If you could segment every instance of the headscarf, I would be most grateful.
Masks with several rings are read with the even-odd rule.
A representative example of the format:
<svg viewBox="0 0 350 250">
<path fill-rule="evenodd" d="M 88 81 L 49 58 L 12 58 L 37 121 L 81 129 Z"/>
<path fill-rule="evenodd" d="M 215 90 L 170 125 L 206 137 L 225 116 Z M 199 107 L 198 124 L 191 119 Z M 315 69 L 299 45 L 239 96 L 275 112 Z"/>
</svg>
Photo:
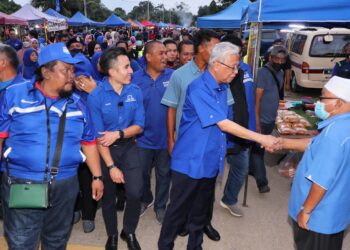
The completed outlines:
<svg viewBox="0 0 350 250">
<path fill-rule="evenodd" d="M 88 41 L 90 37 L 91 38 L 91 43 L 93 41 L 92 37 L 93 39 L 92 35 L 88 34 L 85 36 L 85 45 L 88 45 L 90 42 Z"/>
<path fill-rule="evenodd" d="M 93 69 L 93 78 L 97 81 L 102 81 L 102 80 L 104 76 L 103 74 L 98 71 L 98 69 L 97 65 L 102 54 L 102 52 L 98 52 L 94 54 L 91 60 L 91 64 Z"/>
<path fill-rule="evenodd" d="M 35 73 L 36 69 L 39 67 L 38 62 L 34 62 L 30 60 L 30 57 L 33 52 L 37 53 L 37 57 L 38 55 L 38 54 L 36 50 L 32 48 L 28 48 L 24 53 L 23 60 L 23 78 L 26 79 L 31 79 Z"/>
</svg>

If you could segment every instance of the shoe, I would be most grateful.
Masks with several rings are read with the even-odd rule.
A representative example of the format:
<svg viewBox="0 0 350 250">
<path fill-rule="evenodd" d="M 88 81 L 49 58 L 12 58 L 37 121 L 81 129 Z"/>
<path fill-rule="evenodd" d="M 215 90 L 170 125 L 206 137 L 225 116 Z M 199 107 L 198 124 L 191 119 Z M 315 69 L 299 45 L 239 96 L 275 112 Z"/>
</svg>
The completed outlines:
<svg viewBox="0 0 350 250">
<path fill-rule="evenodd" d="M 178 233 L 179 236 L 184 237 L 188 235 L 189 233 L 188 229 L 185 227 L 186 228 L 182 228 Z"/>
<path fill-rule="evenodd" d="M 123 211 L 125 206 L 125 199 L 117 199 L 116 206 L 116 210 L 119 211 Z"/>
<path fill-rule="evenodd" d="M 230 213 L 232 215 L 236 217 L 241 217 L 245 214 L 243 212 L 240 208 L 239 209 L 237 205 L 228 205 L 221 201 L 220 200 L 220 205 L 224 208 L 228 210 Z"/>
<path fill-rule="evenodd" d="M 93 231 L 94 231 L 95 227 L 95 224 L 93 220 L 83 220 L 83 229 L 85 233 L 89 233 Z"/>
<path fill-rule="evenodd" d="M 141 205 L 140 216 L 141 217 L 145 214 L 146 210 L 154 204 L 154 200 L 153 200 L 149 203 L 143 203 L 142 201 Z"/>
<path fill-rule="evenodd" d="M 109 236 L 105 246 L 105 250 L 117 250 L 118 240 L 118 236 L 116 235 L 113 235 Z"/>
<path fill-rule="evenodd" d="M 266 193 L 270 192 L 270 187 L 267 185 L 259 187 L 258 188 L 260 193 Z"/>
<path fill-rule="evenodd" d="M 165 209 L 160 209 L 155 212 L 156 214 L 156 218 L 159 224 L 162 224 L 163 221 L 165 216 Z"/>
<path fill-rule="evenodd" d="M 207 236 L 210 239 L 214 241 L 219 241 L 220 239 L 220 235 L 218 231 L 214 228 L 213 227 L 211 224 L 209 224 L 204 227 L 204 232 Z"/>
<path fill-rule="evenodd" d="M 81 218 L 81 214 L 80 211 L 75 211 L 74 213 L 73 220 L 73 224 L 75 224 L 79 222 Z"/>
<path fill-rule="evenodd" d="M 120 236 L 122 240 L 126 241 L 127 245 L 129 250 L 141 250 L 141 248 L 136 238 L 135 234 L 126 234 L 123 229 L 120 235 Z"/>
</svg>

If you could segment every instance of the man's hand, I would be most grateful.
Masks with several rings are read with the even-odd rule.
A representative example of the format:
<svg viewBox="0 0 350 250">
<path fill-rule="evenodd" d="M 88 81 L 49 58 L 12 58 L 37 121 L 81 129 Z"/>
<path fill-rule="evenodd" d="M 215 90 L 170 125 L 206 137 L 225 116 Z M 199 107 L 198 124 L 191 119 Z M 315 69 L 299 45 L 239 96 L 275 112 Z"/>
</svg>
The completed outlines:
<svg viewBox="0 0 350 250">
<path fill-rule="evenodd" d="M 168 151 L 169 155 L 171 155 L 175 144 L 175 141 L 173 140 L 168 139 Z"/>
<path fill-rule="evenodd" d="M 92 183 L 92 198 L 97 201 L 98 201 L 102 198 L 103 194 L 104 185 L 102 181 L 100 180 L 93 180 Z"/>
<path fill-rule="evenodd" d="M 305 213 L 304 211 L 300 211 L 300 212 L 297 217 L 297 221 L 299 226 L 300 227 L 306 230 L 310 230 L 309 229 L 307 224 L 310 218 L 310 214 Z"/>
<path fill-rule="evenodd" d="M 84 92 L 89 93 L 91 92 L 95 89 L 97 85 L 95 81 L 92 77 L 88 77 L 83 75 L 76 77 L 74 82 L 77 89 L 81 91 L 86 91 Z"/>
<path fill-rule="evenodd" d="M 110 131 L 106 131 L 104 132 L 99 132 L 99 134 L 103 135 L 102 137 L 98 138 L 98 142 L 102 145 L 106 147 L 107 147 L 113 144 L 114 142 L 120 138 L 120 134 L 119 131 L 109 132 Z"/>
<path fill-rule="evenodd" d="M 118 183 L 125 183 L 124 176 L 122 172 L 119 168 L 115 167 L 114 167 L 109 170 L 110 174 L 110 176 L 113 182 Z"/>
<path fill-rule="evenodd" d="M 269 151 L 276 151 L 281 148 L 281 141 L 280 139 L 270 135 L 261 135 L 262 137 L 261 141 L 259 142 L 263 148 L 267 149 Z"/>
<path fill-rule="evenodd" d="M 275 138 L 274 141 L 274 145 L 271 147 L 265 147 L 265 149 L 269 152 L 273 153 L 277 151 L 279 151 L 283 149 L 283 138 Z"/>
</svg>

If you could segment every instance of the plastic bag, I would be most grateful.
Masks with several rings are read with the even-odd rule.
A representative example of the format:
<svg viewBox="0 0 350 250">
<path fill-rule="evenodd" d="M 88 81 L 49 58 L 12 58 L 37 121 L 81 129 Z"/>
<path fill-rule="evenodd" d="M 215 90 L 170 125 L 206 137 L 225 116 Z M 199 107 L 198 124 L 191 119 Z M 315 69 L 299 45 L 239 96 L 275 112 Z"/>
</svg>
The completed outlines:
<svg viewBox="0 0 350 250">
<path fill-rule="evenodd" d="M 293 178 L 298 165 L 303 155 L 303 153 L 301 152 L 291 151 L 285 156 L 278 166 L 278 171 L 281 176 L 288 178 Z"/>
</svg>

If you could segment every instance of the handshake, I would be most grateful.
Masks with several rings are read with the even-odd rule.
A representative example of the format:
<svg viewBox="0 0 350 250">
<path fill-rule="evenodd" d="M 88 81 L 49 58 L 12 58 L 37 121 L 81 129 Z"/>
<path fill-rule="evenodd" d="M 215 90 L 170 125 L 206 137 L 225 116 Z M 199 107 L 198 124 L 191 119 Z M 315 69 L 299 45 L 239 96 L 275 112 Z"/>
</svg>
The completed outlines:
<svg viewBox="0 0 350 250">
<path fill-rule="evenodd" d="M 260 135 L 263 137 L 257 141 L 257 142 L 261 144 L 261 147 L 266 149 L 267 151 L 272 153 L 278 151 L 282 150 L 284 148 L 283 145 L 283 138 L 279 138 L 269 135 Z"/>
</svg>

